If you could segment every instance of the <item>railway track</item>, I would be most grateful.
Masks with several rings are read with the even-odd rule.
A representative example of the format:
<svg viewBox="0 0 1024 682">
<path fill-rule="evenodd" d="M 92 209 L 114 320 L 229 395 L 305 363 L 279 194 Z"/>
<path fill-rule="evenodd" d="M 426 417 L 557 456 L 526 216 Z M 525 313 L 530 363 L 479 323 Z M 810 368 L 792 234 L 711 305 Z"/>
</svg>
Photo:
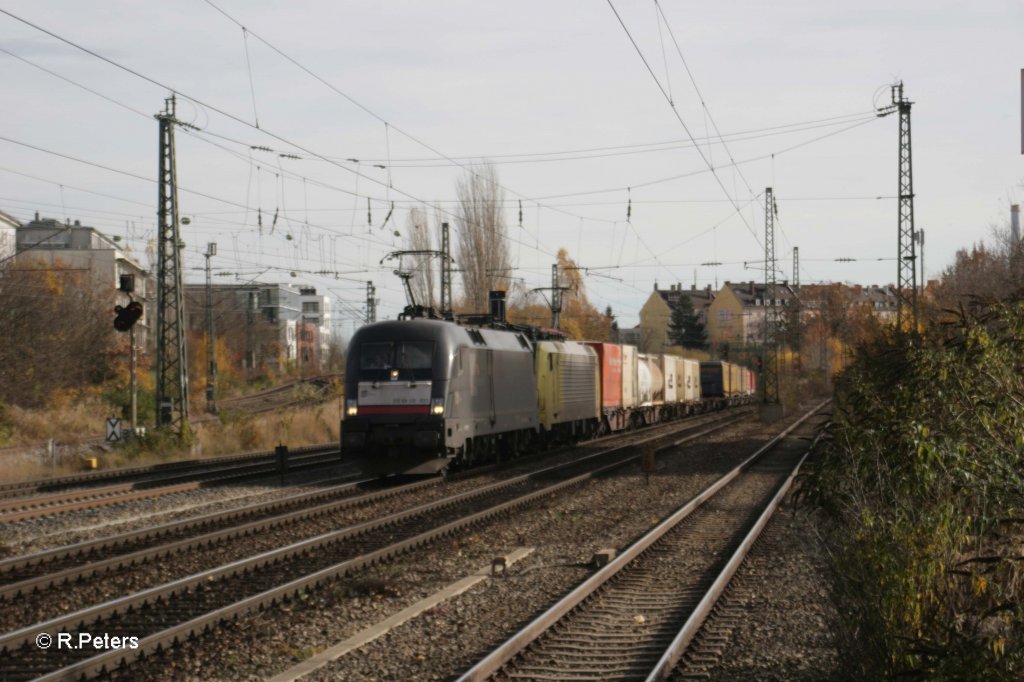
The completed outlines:
<svg viewBox="0 0 1024 682">
<path fill-rule="evenodd" d="M 820 405 L 683 506 L 595 574 L 462 675 L 461 682 L 489 679 L 516 680 L 663 679 L 668 675 L 695 636 L 708 613 L 788 489 L 809 448 L 807 442 L 823 423 Z"/>
<path fill-rule="evenodd" d="M 122 471 L 119 475 L 99 480 L 112 481 L 128 479 L 130 482 L 101 484 L 92 480 L 93 485 L 39 494 L 32 494 L 0 500 L 0 523 L 11 523 L 50 515 L 119 504 L 134 500 L 151 498 L 208 487 L 223 485 L 279 474 L 278 464 L 272 452 L 255 455 L 242 455 L 199 461 L 192 466 L 185 464 L 171 468 L 154 470 L 148 467 Z M 291 473 L 340 463 L 340 454 L 335 445 L 300 448 L 289 453 L 287 472 Z"/>
<path fill-rule="evenodd" d="M 387 496 L 439 484 L 438 480 L 427 480 L 376 492 L 366 492 L 366 481 L 347 482 L 312 492 L 302 493 L 275 500 L 208 514 L 11 558 L 0 561 L 0 603 L 32 594 L 38 602 L 40 592 L 86 578 L 96 578 L 126 566 L 137 567 L 149 561 L 204 547 L 233 538 L 261 532 L 296 519 L 313 517 L 357 505 L 376 501 Z"/>
<path fill-rule="evenodd" d="M 73 583 L 78 590 L 83 579 L 96 579 L 126 567 L 137 567 L 155 559 L 166 560 L 172 556 L 200 548 L 206 549 L 242 537 L 265 534 L 288 524 L 331 514 L 357 505 L 368 505 L 406 493 L 441 486 L 446 480 L 435 478 L 404 484 L 405 478 L 393 478 L 386 481 L 348 482 L 312 492 L 293 495 L 280 499 L 194 517 L 0 560 L 0 605 L 22 596 L 33 594 L 33 602 L 43 609 L 47 591 Z M 687 429 L 703 428 L 742 417 L 742 415 L 718 415 L 688 424 Z M 482 467 L 448 478 L 449 482 L 493 472 L 499 467 Z M 622 445 L 658 436 L 659 431 L 614 438 Z M 528 457 L 504 468 L 511 471 L 532 466 Z M 367 491 L 383 485 L 386 489 L 375 492 Z"/>
<path fill-rule="evenodd" d="M 252 414 L 258 414 L 287 408 L 324 402 L 326 389 L 334 382 L 342 381 L 342 374 L 330 374 L 319 376 L 300 378 L 282 385 L 247 395 L 218 401 L 218 406 L 221 411 L 229 409 Z M 312 394 L 296 395 L 296 388 L 307 387 Z"/>
<path fill-rule="evenodd" d="M 64 679 L 108 670 L 230 618 L 273 603 L 330 580 L 479 523 L 634 461 L 639 455 L 632 446 L 655 440 L 670 447 L 681 442 L 679 434 L 662 434 L 645 438 L 632 437 L 630 444 L 599 450 L 581 459 L 516 476 L 448 497 L 322 534 L 36 624 L 1 636 L 0 649 L 4 651 L 0 672 L 6 679 L 27 679 L 44 674 L 43 679 Z M 43 632 L 55 642 L 61 637 L 78 637 L 84 632 L 137 637 L 138 648 L 95 651 L 38 648 L 37 639 Z M 683 426 L 691 435 L 681 440 L 693 440 L 745 417 L 750 413 L 714 416 L 700 424 Z"/>
<path fill-rule="evenodd" d="M 272 460 L 275 451 L 258 451 L 198 459 L 183 460 L 156 464 L 88 472 L 58 477 L 0 484 L 0 500 L 46 493 L 53 493 L 74 488 L 85 488 L 123 482 L 134 482 L 140 484 L 157 483 L 161 480 L 176 475 L 201 472 L 206 469 L 214 469 L 230 465 L 241 465 Z M 289 454 L 299 454 L 321 450 L 338 449 L 335 443 L 322 444 L 292 448 Z"/>
</svg>

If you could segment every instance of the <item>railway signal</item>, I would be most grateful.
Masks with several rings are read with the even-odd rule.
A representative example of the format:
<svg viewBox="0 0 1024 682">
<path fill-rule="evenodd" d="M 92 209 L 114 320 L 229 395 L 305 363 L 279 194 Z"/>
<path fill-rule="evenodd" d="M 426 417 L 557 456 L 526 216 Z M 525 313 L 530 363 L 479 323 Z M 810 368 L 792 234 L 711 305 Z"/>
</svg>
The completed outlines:
<svg viewBox="0 0 1024 682">
<path fill-rule="evenodd" d="M 114 310 L 116 316 L 113 323 L 114 327 L 117 331 L 124 332 L 129 331 L 132 327 L 143 315 L 143 307 L 141 303 L 136 301 L 132 301 L 127 306 L 115 305 Z"/>
</svg>

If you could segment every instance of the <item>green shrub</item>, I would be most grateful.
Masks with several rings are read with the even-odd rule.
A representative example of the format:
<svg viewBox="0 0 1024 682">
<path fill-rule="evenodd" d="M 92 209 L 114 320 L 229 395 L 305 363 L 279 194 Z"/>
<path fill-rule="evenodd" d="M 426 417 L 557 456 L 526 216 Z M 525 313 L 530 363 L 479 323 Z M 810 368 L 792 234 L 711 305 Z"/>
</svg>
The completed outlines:
<svg viewBox="0 0 1024 682">
<path fill-rule="evenodd" d="M 129 422 L 131 415 L 131 400 L 130 385 L 118 383 L 109 386 L 102 394 L 102 399 L 114 408 L 125 424 Z M 152 423 L 155 419 L 155 394 L 153 390 L 145 389 L 140 386 L 137 390 L 137 423 L 142 424 Z"/>
<path fill-rule="evenodd" d="M 11 444 L 15 429 L 14 424 L 10 416 L 10 407 L 5 403 L 0 400 L 0 447 L 5 447 Z"/>
<path fill-rule="evenodd" d="M 825 510 L 835 521 L 829 542 L 834 558 L 835 593 L 841 614 L 852 623 L 849 637 L 866 678 L 925 677 L 932 679 L 1019 679 L 1024 671 L 1024 613 L 1021 563 L 1024 559 L 1024 322 L 1024 305 L 995 305 L 981 317 L 960 319 L 915 339 L 895 334 L 858 350 L 854 361 L 837 380 L 835 411 L 828 448 L 807 468 L 801 492 L 806 502 Z"/>
</svg>

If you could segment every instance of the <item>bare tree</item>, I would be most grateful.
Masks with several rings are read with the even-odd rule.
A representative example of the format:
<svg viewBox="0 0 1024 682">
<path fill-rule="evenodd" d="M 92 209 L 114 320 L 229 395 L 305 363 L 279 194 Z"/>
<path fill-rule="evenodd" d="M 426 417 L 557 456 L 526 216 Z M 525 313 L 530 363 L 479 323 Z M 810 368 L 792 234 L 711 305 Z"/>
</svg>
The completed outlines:
<svg viewBox="0 0 1024 682">
<path fill-rule="evenodd" d="M 435 307 L 440 303 L 435 295 L 435 273 L 437 259 L 433 256 L 427 255 L 405 256 L 412 260 L 412 268 L 406 268 L 412 272 L 410 284 L 417 304 Z M 415 207 L 410 210 L 406 232 L 406 249 L 412 251 L 430 251 L 435 250 L 432 234 L 438 227 L 437 220 L 432 226 L 425 208 Z"/>
<path fill-rule="evenodd" d="M 459 202 L 456 220 L 458 227 L 457 265 L 462 277 L 464 306 L 471 312 L 483 312 L 487 310 L 489 291 L 493 289 L 506 289 L 511 268 L 511 260 L 503 212 L 504 193 L 498 182 L 494 166 L 487 164 L 478 172 L 469 172 L 456 182 L 456 195 Z"/>
<path fill-rule="evenodd" d="M 982 308 L 993 302 L 1021 297 L 1024 293 L 1024 242 L 1012 240 L 1008 226 L 992 226 L 992 242 L 974 244 L 969 251 L 965 248 L 958 251 L 954 263 L 943 271 L 934 297 L 939 307 L 954 309 L 963 306 L 968 309 Z"/>
</svg>

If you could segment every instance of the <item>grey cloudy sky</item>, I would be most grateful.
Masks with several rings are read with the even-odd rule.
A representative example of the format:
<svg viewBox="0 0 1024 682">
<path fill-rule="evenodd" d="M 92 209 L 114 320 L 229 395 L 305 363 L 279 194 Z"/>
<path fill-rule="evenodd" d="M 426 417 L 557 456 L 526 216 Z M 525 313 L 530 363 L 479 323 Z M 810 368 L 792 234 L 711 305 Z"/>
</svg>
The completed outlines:
<svg viewBox="0 0 1024 682">
<path fill-rule="evenodd" d="M 381 296 L 380 315 L 391 317 L 405 304 L 399 281 L 380 259 L 401 245 L 409 207 L 420 201 L 451 210 L 456 179 L 483 158 L 493 160 L 504 188 L 513 259 L 527 287 L 548 285 L 555 252 L 562 246 L 590 272 L 585 280 L 593 303 L 612 306 L 624 325 L 632 325 L 654 282 L 699 285 L 764 278 L 753 262 L 763 257 L 763 189 L 773 186 L 779 210 L 777 249 L 788 279 L 792 246 L 800 246 L 802 281 L 892 282 L 896 274 L 897 117 L 873 117 L 874 107 L 890 103 L 889 83 L 902 78 L 913 106 L 913 150 L 916 222 L 927 233 L 926 266 L 932 276 L 950 262 L 956 249 L 987 237 L 1024 193 L 1020 132 L 1020 70 L 1024 65 L 1024 2 L 992 0 L 976 2 L 670 2 L 607 0 L 544 2 L 243 2 L 239 0 L 120 1 L 8 0 L 0 9 L 0 209 L 26 220 L 34 214 L 75 219 L 125 237 L 143 261 L 154 230 L 158 138 L 155 115 L 171 87 L 179 93 L 178 115 L 202 130 L 177 134 L 181 213 L 194 219 L 183 231 L 188 268 L 200 268 L 206 241 L 219 243 L 218 281 L 306 281 L 339 298 L 342 314 L 352 321 L 363 304 L 362 281 L 373 279 Z M 41 28 L 138 73 L 132 74 L 47 34 Z"/>
</svg>

